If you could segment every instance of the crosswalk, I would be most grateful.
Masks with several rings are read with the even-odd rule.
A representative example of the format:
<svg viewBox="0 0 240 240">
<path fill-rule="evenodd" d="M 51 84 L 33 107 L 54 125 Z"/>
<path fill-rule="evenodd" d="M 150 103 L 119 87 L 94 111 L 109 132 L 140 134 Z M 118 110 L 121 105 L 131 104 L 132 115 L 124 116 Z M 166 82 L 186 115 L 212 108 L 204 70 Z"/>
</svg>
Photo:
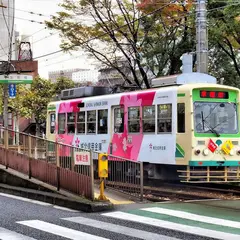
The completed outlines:
<svg viewBox="0 0 240 240">
<path fill-rule="evenodd" d="M 209 238 L 227 240 L 240 240 L 240 216 L 221 217 L 215 211 L 209 211 L 208 215 L 194 211 L 194 209 L 172 209 L 167 205 L 162 204 L 156 207 L 152 207 L 123 211 L 116 211 L 93 215 L 91 217 L 87 215 L 82 216 L 66 217 L 57 219 L 56 223 L 36 219 L 30 220 L 17 221 L 18 228 L 25 227 L 26 232 L 31 233 L 32 229 L 49 234 L 51 234 L 53 240 L 57 236 L 67 239 L 78 240 L 95 240 L 118 239 L 132 239 L 132 238 L 148 240 L 174 240 L 185 239 L 186 235 L 176 234 L 179 233 L 190 234 L 188 239 L 192 239 L 192 235 L 200 236 L 207 239 Z M 32 235 L 28 236 L 21 233 L 0 227 L 0 240 L 37 240 L 39 238 Z M 172 233 L 176 233 L 170 236 L 165 235 L 166 229 Z M 93 216 L 97 217 L 95 220 Z"/>
</svg>

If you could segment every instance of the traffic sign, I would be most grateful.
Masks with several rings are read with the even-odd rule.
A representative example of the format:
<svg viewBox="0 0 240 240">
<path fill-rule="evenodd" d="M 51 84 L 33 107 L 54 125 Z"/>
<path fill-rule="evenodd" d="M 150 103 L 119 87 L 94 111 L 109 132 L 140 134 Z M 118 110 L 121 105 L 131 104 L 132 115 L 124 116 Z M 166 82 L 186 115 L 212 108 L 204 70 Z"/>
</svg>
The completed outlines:
<svg viewBox="0 0 240 240">
<path fill-rule="evenodd" d="M 9 84 L 8 88 L 9 92 L 9 98 L 15 98 L 16 96 L 16 84 Z"/>
<path fill-rule="evenodd" d="M 0 75 L 0 83 L 17 84 L 31 84 L 33 79 L 33 77 L 29 75 L 13 74 L 9 74 L 7 75 Z"/>
</svg>

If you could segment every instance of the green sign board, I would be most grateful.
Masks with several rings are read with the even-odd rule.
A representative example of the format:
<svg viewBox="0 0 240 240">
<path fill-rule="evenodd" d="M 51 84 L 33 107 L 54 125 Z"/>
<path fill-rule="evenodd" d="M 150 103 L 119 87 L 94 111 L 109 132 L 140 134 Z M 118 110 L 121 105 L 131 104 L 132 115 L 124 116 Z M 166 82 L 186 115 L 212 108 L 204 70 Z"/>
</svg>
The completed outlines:
<svg viewBox="0 0 240 240">
<path fill-rule="evenodd" d="M 14 74 L 11 74 L 7 75 L 0 75 L 0 85 L 1 83 L 12 84 L 31 84 L 33 80 L 33 77 L 29 75 Z"/>
</svg>

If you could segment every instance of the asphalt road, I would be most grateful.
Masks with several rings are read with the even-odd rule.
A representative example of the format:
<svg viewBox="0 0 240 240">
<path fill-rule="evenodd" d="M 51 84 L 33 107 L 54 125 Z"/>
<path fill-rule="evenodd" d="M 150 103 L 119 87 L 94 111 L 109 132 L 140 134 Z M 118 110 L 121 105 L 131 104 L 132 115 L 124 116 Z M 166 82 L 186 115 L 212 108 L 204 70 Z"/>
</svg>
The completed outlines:
<svg viewBox="0 0 240 240">
<path fill-rule="evenodd" d="M 59 239 L 92 240 L 110 239 L 119 240 L 128 239 L 171 240 L 183 239 L 186 240 L 210 240 L 210 238 L 193 235 L 173 230 L 166 229 L 161 226 L 154 226 L 147 224 L 132 221 L 128 221 L 128 219 L 119 219 L 99 213 L 85 213 L 59 207 L 49 204 L 32 200 L 4 194 L 0 192 L 0 240 L 32 240 L 36 239 L 41 240 L 61 240 Z M 116 210 L 121 212 L 121 207 Z"/>
</svg>

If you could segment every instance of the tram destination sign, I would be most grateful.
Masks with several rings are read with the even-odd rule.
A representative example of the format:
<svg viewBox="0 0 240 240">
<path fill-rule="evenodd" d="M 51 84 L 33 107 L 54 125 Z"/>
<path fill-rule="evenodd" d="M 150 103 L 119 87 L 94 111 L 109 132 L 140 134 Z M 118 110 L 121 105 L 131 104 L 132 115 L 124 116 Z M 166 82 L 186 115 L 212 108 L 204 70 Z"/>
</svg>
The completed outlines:
<svg viewBox="0 0 240 240">
<path fill-rule="evenodd" d="M 0 83 L 13 84 L 31 84 L 33 80 L 33 77 L 29 75 L 14 74 L 10 74 L 8 75 L 0 75 Z"/>
</svg>

